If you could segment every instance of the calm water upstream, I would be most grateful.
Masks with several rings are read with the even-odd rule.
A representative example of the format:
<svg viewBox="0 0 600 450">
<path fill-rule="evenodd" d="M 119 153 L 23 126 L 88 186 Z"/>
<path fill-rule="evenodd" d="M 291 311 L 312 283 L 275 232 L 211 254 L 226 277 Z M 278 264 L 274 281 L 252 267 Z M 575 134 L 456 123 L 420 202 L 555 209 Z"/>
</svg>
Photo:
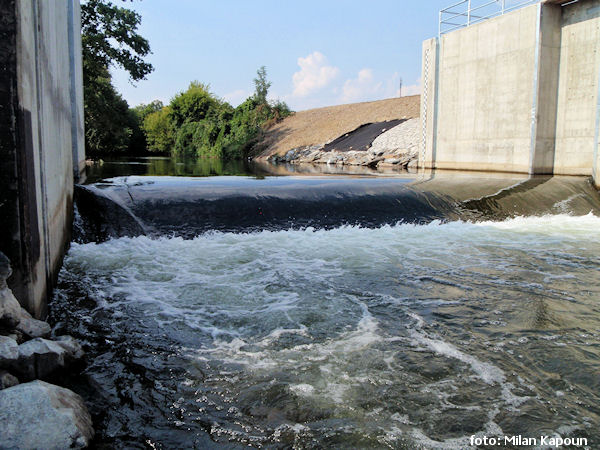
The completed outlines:
<svg viewBox="0 0 600 450">
<path fill-rule="evenodd" d="M 89 402 L 97 427 L 97 448 L 245 448 L 466 448 L 471 435 L 502 435 L 586 437 L 593 449 L 600 444 L 600 198 L 585 178 L 524 178 L 476 175 L 376 177 L 263 177 L 174 178 L 170 177 L 118 177 L 85 187 L 87 192 L 115 202 L 115 210 L 78 220 L 80 229 L 110 217 L 99 243 L 82 233 L 67 255 L 50 313 L 59 330 L 82 338 L 88 352 L 87 369 L 68 383 Z M 112 227 L 118 214 L 133 218 L 140 228 Z"/>
</svg>

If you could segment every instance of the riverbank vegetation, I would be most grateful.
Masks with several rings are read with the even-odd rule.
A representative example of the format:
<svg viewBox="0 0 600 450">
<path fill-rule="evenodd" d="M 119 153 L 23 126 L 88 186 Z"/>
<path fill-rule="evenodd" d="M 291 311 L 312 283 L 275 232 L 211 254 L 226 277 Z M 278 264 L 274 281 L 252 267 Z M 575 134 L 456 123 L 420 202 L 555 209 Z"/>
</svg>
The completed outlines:
<svg viewBox="0 0 600 450">
<path fill-rule="evenodd" d="M 284 102 L 268 102 L 266 96 L 269 84 L 266 79 L 266 71 L 263 66 L 258 72 L 258 76 L 255 80 L 256 88 L 255 93 L 235 108 L 212 93 L 208 85 L 195 81 L 184 91 L 174 96 L 170 103 L 147 114 L 141 113 L 140 117 L 147 142 L 148 151 L 186 157 L 217 157 L 227 159 L 238 159 L 248 156 L 260 139 L 263 129 L 292 113 Z M 146 111 L 147 106 L 141 106 L 141 110 Z"/>
<path fill-rule="evenodd" d="M 152 65 L 143 60 L 150 52 L 149 42 L 136 32 L 142 18 L 136 12 L 113 4 L 107 0 L 89 0 L 82 4 L 82 33 L 84 84 L 84 109 L 86 134 L 86 153 L 92 157 L 126 155 L 159 154 L 182 157 L 209 157 L 227 159 L 242 159 L 260 150 L 257 146 L 265 129 L 292 113 L 284 102 L 267 100 L 268 91 L 271 85 L 264 66 L 259 69 L 254 80 L 255 92 L 236 108 L 211 92 L 209 85 L 194 80 L 186 90 L 175 95 L 166 106 L 158 100 L 131 108 L 113 86 L 109 66 L 119 67 L 127 71 L 132 82 L 143 80 L 153 69 Z"/>
</svg>

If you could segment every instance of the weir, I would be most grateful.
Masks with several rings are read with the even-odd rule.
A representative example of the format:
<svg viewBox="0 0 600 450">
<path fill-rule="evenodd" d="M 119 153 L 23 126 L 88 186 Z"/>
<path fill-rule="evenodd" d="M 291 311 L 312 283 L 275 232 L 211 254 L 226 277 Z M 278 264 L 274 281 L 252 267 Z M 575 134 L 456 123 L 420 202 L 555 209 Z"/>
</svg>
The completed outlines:
<svg viewBox="0 0 600 450">
<path fill-rule="evenodd" d="M 174 161 L 163 161 L 169 172 L 136 162 L 136 169 L 120 164 L 97 166 L 93 184 L 77 185 L 84 162 L 78 0 L 7 0 L 0 5 L 0 54 L 7 62 L 0 75 L 0 189 L 1 251 L 9 256 L 16 271 L 10 283 L 21 303 L 38 316 L 44 316 L 48 289 L 57 277 L 45 333 L 55 338 L 46 347 L 71 346 L 71 353 L 37 351 L 26 367 L 32 377 L 54 376 L 82 396 L 90 411 L 75 416 L 96 431 L 93 448 L 225 448 L 467 448 L 474 438 L 503 435 L 508 443 L 545 435 L 598 445 L 600 441 L 600 380 L 598 375 L 600 269 L 600 197 L 588 176 L 598 174 L 598 0 L 559 5 L 546 1 L 446 34 L 425 44 L 423 109 L 424 167 L 494 171 L 498 173 L 433 170 L 373 177 L 369 168 L 337 168 L 347 176 L 321 176 L 275 167 L 276 177 L 260 169 L 251 176 L 216 176 L 213 169 L 188 172 Z M 25 395 L 24 407 L 14 408 L 14 423 L 32 425 L 25 412 L 55 426 Z M 85 351 L 85 367 L 58 373 L 45 355 L 55 354 L 59 365 Z M 18 362 L 37 338 L 22 342 L 3 334 Z M 10 272 L 0 254 L 0 295 L 12 299 L 1 278 Z M 14 425 L 2 427 L 27 440 L 29 433 Z M 33 320 L 17 306 L 20 326 Z"/>
<path fill-rule="evenodd" d="M 597 188 L 600 184 L 599 173 L 600 97 L 600 0 L 558 1 L 545 0 L 496 17 L 471 22 L 423 43 L 423 92 L 421 109 L 424 139 L 421 166 L 427 168 L 516 172 L 534 174 L 592 175 Z"/>
<path fill-rule="evenodd" d="M 150 237 L 175 236 L 190 239 L 212 231 L 239 233 L 313 228 L 332 229 L 342 226 L 373 228 L 400 223 L 425 224 L 435 221 L 455 221 L 504 220 L 511 217 L 567 213 L 575 215 L 600 214 L 600 197 L 588 181 L 580 177 L 525 176 L 517 175 L 474 177 L 470 172 L 453 172 L 424 176 L 377 178 L 294 176 L 255 179 L 250 177 L 223 177 L 199 178 L 175 177 L 118 177 L 88 186 L 76 186 L 77 225 L 74 238 L 78 243 L 103 242 L 110 239 L 145 235 Z"/>
<path fill-rule="evenodd" d="M 468 448 L 473 436 L 533 437 L 550 436 L 599 442 L 598 329 L 600 197 L 588 178 L 448 171 L 424 176 L 379 177 L 359 176 L 215 177 L 123 176 L 76 188 L 78 232 L 61 271 L 50 315 L 59 330 L 86 340 L 90 365 L 72 388 L 84 393 L 97 424 L 95 444 L 128 449 L 144 439 L 172 448 L 224 446 L 350 448 Z"/>
</svg>

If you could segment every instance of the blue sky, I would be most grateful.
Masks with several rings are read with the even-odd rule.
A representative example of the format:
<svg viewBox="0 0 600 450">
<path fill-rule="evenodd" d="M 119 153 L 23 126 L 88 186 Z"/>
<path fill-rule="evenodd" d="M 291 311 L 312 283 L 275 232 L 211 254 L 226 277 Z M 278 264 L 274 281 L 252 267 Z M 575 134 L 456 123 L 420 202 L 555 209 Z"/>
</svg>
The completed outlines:
<svg viewBox="0 0 600 450">
<path fill-rule="evenodd" d="M 153 52 L 148 59 L 156 70 L 146 79 L 132 85 L 124 72 L 113 70 L 115 86 L 132 106 L 158 99 L 166 102 L 178 92 L 184 90 L 192 79 L 208 83 L 214 93 L 236 106 L 255 90 L 252 81 L 261 65 L 267 66 L 268 78 L 272 83 L 269 97 L 286 101 L 295 110 L 393 97 L 397 95 L 400 77 L 403 81 L 403 95 L 420 93 L 421 49 L 422 41 L 437 34 L 439 10 L 451 4 L 453 0 L 371 0 L 298 0 L 136 0 L 125 4 L 142 15 L 141 34 L 149 40 Z"/>
</svg>

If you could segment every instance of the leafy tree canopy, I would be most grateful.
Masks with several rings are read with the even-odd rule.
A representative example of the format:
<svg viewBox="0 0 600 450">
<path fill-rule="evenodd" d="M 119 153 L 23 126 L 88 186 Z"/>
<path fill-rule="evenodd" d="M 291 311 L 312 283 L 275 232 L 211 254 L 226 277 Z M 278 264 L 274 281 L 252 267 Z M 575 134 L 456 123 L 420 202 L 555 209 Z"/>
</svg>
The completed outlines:
<svg viewBox="0 0 600 450">
<path fill-rule="evenodd" d="M 196 81 L 192 82 L 186 90 L 177 94 L 171 101 L 168 107 L 163 107 L 159 101 L 148 105 L 140 105 L 137 109 L 139 114 L 146 114 L 142 124 L 150 151 L 170 152 L 172 155 L 192 157 L 216 157 L 226 159 L 237 159 L 247 157 L 259 141 L 264 128 L 292 113 L 284 102 L 268 103 L 267 98 L 268 90 L 271 84 L 266 77 L 266 67 L 259 68 L 255 81 L 256 92 L 236 108 L 214 95 L 210 90 L 209 85 Z"/>
<path fill-rule="evenodd" d="M 142 80 L 153 71 L 153 66 L 142 59 L 150 53 L 149 42 L 136 32 L 141 22 L 141 16 L 134 11 L 116 5 L 107 0 L 88 0 L 81 5 L 83 62 L 84 68 L 84 76 L 91 80 L 102 74 L 103 69 L 111 66 L 116 66 L 126 70 L 134 81 Z"/>
<path fill-rule="evenodd" d="M 185 123 L 190 122 L 198 122 L 210 117 L 214 117 L 219 115 L 219 111 L 225 102 L 220 101 L 215 95 L 210 92 L 210 85 L 196 81 L 192 81 L 187 90 L 176 95 L 170 102 L 171 114 L 175 126 L 180 127 Z"/>
<path fill-rule="evenodd" d="M 141 122 L 143 122 L 147 116 L 153 113 L 161 111 L 164 107 L 163 102 L 159 100 L 155 100 L 147 104 L 141 104 L 131 109 L 137 115 Z"/>
<path fill-rule="evenodd" d="M 171 108 L 166 106 L 145 116 L 143 120 L 143 129 L 146 135 L 148 150 L 154 152 L 168 153 L 172 152 L 175 144 L 175 130 L 171 118 Z"/>
<path fill-rule="evenodd" d="M 257 71 L 257 78 L 253 79 L 255 86 L 255 92 L 254 96 L 258 103 L 263 104 L 267 104 L 267 97 L 268 91 L 272 84 L 272 83 L 267 81 L 267 74 L 265 66 L 261 66 Z"/>
<path fill-rule="evenodd" d="M 120 67 L 128 72 L 132 81 L 144 79 L 154 68 L 142 59 L 150 53 L 149 42 L 136 32 L 142 18 L 136 12 L 116 5 L 107 0 L 88 0 L 81 4 L 85 131 L 87 154 L 92 155 L 127 151 L 137 153 L 144 150 L 146 146 L 144 134 L 140 127 L 141 120 L 137 111 L 129 111 L 127 103 L 116 90 L 112 84 L 109 66 Z"/>
<path fill-rule="evenodd" d="M 129 142 L 132 132 L 133 119 L 129 113 L 129 108 L 127 103 L 115 89 L 111 83 L 110 76 L 106 68 L 103 75 L 95 78 L 94 89 L 87 89 L 85 95 L 85 132 L 87 153 L 92 156 L 104 153 L 117 153 L 126 151 L 129 146 Z"/>
</svg>

